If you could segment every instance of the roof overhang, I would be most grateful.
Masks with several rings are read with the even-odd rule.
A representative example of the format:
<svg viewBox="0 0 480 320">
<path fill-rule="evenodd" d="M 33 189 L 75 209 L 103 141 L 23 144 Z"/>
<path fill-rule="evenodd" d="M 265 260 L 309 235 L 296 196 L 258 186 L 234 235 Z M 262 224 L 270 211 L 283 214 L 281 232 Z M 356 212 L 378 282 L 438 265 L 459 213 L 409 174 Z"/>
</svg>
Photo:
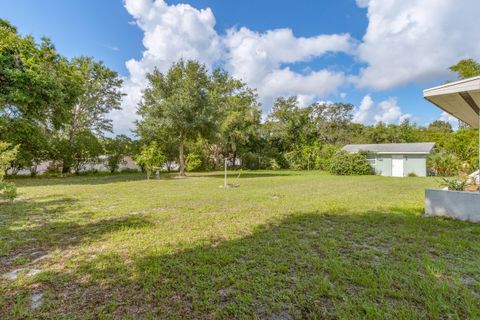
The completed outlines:
<svg viewBox="0 0 480 320">
<path fill-rule="evenodd" d="M 441 109 L 474 128 L 479 128 L 480 106 L 480 76 L 449 83 L 422 91 L 423 92 L 424 98 L 434 104 Z"/>
</svg>

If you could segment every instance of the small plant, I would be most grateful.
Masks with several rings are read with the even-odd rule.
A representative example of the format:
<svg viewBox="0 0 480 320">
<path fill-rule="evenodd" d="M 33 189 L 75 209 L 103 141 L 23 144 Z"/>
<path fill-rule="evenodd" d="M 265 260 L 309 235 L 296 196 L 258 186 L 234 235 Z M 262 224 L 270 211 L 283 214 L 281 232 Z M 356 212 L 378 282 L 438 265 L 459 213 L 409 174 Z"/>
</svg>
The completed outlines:
<svg viewBox="0 0 480 320">
<path fill-rule="evenodd" d="M 410 174 L 409 172 L 407 176 L 410 177 L 417 177 L 417 174 L 413 172 L 410 172 Z"/>
<path fill-rule="evenodd" d="M 277 161 L 275 159 L 271 159 L 270 162 L 270 169 L 273 170 L 279 170 L 281 168 Z"/>
<path fill-rule="evenodd" d="M 156 142 L 152 142 L 151 144 L 143 148 L 142 149 L 135 159 L 138 165 L 140 165 L 145 171 L 147 176 L 147 180 L 150 179 L 151 175 L 155 170 L 159 170 L 165 161 L 165 156 L 161 152 Z"/>
<path fill-rule="evenodd" d="M 450 190 L 457 191 L 464 191 L 468 186 L 469 185 L 467 179 L 462 178 L 464 177 L 458 177 L 460 178 L 452 179 L 446 178 L 442 178 L 440 184 L 443 187 L 447 187 L 449 191 Z"/>
</svg>

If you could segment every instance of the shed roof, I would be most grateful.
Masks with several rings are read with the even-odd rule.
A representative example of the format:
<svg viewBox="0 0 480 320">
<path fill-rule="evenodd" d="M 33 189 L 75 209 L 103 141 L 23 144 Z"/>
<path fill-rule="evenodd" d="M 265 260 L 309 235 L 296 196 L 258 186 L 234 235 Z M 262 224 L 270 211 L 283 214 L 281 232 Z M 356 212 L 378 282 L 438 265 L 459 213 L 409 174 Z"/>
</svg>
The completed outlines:
<svg viewBox="0 0 480 320">
<path fill-rule="evenodd" d="M 473 127 L 474 128 L 479 128 L 480 102 L 480 76 L 479 76 L 449 83 L 428 89 L 423 91 L 424 98 L 434 104 L 441 109 Z"/>
<path fill-rule="evenodd" d="M 343 147 L 342 149 L 348 152 L 352 153 L 364 151 L 365 152 L 369 152 L 381 154 L 430 154 L 432 150 L 436 143 L 430 142 L 426 143 L 400 143 L 378 144 L 350 144 Z"/>
</svg>

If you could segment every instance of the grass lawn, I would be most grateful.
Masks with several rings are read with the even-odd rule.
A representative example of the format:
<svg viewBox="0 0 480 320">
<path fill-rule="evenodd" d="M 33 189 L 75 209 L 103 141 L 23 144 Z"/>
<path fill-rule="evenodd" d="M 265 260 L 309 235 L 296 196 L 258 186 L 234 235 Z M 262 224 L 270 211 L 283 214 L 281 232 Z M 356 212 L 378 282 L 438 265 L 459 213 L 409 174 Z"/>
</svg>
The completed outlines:
<svg viewBox="0 0 480 320">
<path fill-rule="evenodd" d="M 424 188 L 438 185 L 432 178 L 337 177 L 318 172 L 264 171 L 244 173 L 238 182 L 241 186 L 235 189 L 218 188 L 223 182 L 221 173 L 192 174 L 186 179 L 166 178 L 147 181 L 137 174 L 111 176 L 40 179 L 18 179 L 19 197 L 15 202 L 0 205 L 0 318 L 125 318 L 130 319 L 147 318 L 246 318 L 279 319 L 315 318 L 442 319 L 478 319 L 480 315 L 480 225 L 445 219 L 423 217 Z"/>
</svg>

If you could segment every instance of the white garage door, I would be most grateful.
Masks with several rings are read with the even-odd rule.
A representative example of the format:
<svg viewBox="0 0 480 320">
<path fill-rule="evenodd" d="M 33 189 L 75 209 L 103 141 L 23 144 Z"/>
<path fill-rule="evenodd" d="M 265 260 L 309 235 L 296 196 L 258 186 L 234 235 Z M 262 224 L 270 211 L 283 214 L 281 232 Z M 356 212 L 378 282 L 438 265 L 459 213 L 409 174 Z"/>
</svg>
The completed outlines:
<svg viewBox="0 0 480 320">
<path fill-rule="evenodd" d="M 397 177 L 403 177 L 404 175 L 404 160 L 402 155 L 392 155 L 392 176 Z"/>
</svg>

